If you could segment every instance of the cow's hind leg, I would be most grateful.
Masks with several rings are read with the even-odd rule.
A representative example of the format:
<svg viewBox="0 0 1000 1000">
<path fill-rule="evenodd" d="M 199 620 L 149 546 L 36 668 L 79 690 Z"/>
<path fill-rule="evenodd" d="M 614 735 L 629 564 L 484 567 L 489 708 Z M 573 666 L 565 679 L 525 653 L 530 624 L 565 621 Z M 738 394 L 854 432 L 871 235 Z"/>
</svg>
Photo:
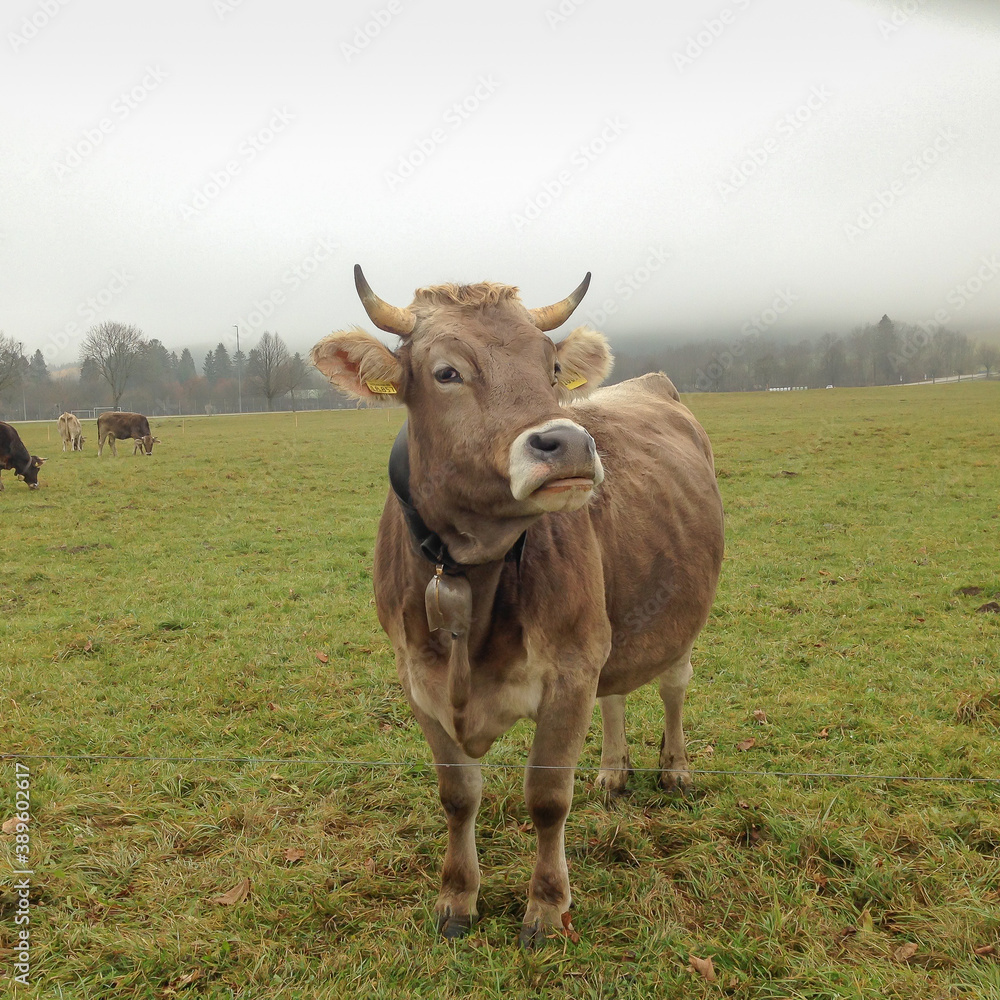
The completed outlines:
<svg viewBox="0 0 1000 1000">
<path fill-rule="evenodd" d="M 660 786 L 670 791 L 681 790 L 690 785 L 685 738 L 682 721 L 682 714 L 685 692 L 692 675 L 690 656 L 686 656 L 667 669 L 659 678 L 659 691 L 664 707 L 664 730 L 659 754 Z"/>
<path fill-rule="evenodd" d="M 610 695 L 598 699 L 602 720 L 602 751 L 600 769 L 595 784 L 608 795 L 619 795 L 625 792 L 631 769 L 625 729 L 625 695 Z"/>
<path fill-rule="evenodd" d="M 476 844 L 476 818 L 481 799 L 482 785 L 481 769 L 477 761 L 465 754 L 437 722 L 414 707 L 414 711 L 433 753 L 438 780 L 440 801 L 445 813 L 447 828 L 447 845 L 443 867 L 441 888 L 435 907 L 436 924 L 443 936 L 450 939 L 460 937 L 467 933 L 478 916 L 477 903 L 480 884 L 480 874 Z"/>
</svg>

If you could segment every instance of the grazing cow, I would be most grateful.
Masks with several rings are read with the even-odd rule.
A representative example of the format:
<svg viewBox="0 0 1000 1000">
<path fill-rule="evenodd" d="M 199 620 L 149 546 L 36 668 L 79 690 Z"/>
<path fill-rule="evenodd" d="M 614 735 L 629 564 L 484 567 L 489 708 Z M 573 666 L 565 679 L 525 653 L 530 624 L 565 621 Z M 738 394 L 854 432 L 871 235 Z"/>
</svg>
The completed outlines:
<svg viewBox="0 0 1000 1000">
<path fill-rule="evenodd" d="M 102 454 L 104 445 L 110 441 L 113 456 L 117 457 L 116 440 L 134 439 L 133 456 L 141 447 L 147 456 L 152 454 L 153 445 L 160 442 L 158 438 L 152 436 L 147 418 L 141 414 L 129 412 L 115 412 L 109 411 L 99 415 L 97 420 L 98 432 L 98 457 Z"/>
<path fill-rule="evenodd" d="M 22 479 L 28 484 L 30 489 L 38 489 L 38 470 L 46 460 L 29 454 L 15 429 L 8 423 L 0 421 L 0 470 L 14 470 L 16 478 Z M 4 489 L 2 482 L 0 482 L 0 492 Z"/>
<path fill-rule="evenodd" d="M 84 440 L 82 433 L 82 427 L 78 418 L 70 412 L 64 412 L 57 420 L 63 451 L 67 451 L 67 446 L 71 445 L 73 451 L 82 451 Z"/>
<path fill-rule="evenodd" d="M 552 306 L 528 310 L 514 288 L 489 284 L 420 288 L 408 309 L 394 307 L 374 295 L 357 266 L 354 278 L 368 315 L 378 327 L 403 339 L 395 352 L 358 328 L 325 337 L 312 351 L 313 363 L 339 388 L 361 399 L 404 402 L 409 417 L 390 455 L 390 488 L 381 518 L 374 555 L 374 584 L 378 617 L 392 643 L 402 686 L 432 750 L 449 835 L 435 917 L 440 931 L 448 938 L 466 933 L 476 916 L 480 876 L 475 840 L 475 819 L 481 796 L 480 757 L 521 717 L 534 720 L 535 730 L 524 781 L 526 805 L 538 838 L 520 942 L 529 947 L 561 929 L 572 899 L 563 839 L 578 761 L 596 698 L 603 716 L 603 750 L 596 784 L 608 794 L 624 791 L 630 767 L 625 731 L 625 695 L 648 682 L 657 682 L 666 713 L 659 760 L 661 785 L 674 790 L 689 781 L 681 712 L 693 644 L 711 609 L 723 555 L 723 518 L 709 439 L 664 374 L 651 374 L 591 393 L 612 368 L 605 337 L 581 326 L 556 345 L 545 333 L 566 321 L 586 291 L 590 274 L 570 297 Z"/>
</svg>

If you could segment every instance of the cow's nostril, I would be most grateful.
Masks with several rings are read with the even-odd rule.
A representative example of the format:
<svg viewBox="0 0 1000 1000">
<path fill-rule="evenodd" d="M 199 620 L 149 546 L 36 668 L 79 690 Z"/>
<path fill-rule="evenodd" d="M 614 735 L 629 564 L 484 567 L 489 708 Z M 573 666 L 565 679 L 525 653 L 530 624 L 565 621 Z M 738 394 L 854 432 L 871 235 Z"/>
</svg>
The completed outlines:
<svg viewBox="0 0 1000 1000">
<path fill-rule="evenodd" d="M 564 442 L 559 436 L 552 434 L 547 434 L 535 433 L 530 436 L 527 442 L 528 446 L 531 450 L 549 455 L 557 451 L 563 446 Z"/>
</svg>

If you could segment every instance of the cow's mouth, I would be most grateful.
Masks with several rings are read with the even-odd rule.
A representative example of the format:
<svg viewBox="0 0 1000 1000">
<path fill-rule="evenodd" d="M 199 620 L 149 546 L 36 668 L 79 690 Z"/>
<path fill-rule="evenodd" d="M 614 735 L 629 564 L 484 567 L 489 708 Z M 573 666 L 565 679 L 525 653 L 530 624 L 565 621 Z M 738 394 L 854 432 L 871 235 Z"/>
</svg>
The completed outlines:
<svg viewBox="0 0 1000 1000">
<path fill-rule="evenodd" d="M 569 477 L 549 480 L 534 491 L 530 496 L 550 495 L 570 491 L 592 491 L 596 483 L 593 478 L 577 477 Z"/>
</svg>

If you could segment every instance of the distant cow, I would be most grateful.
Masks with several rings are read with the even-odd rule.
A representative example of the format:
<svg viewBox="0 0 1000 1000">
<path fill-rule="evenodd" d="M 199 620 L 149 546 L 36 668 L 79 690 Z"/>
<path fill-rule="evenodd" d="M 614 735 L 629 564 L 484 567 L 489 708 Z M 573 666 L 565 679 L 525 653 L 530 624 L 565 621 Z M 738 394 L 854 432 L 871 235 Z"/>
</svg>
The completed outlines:
<svg viewBox="0 0 1000 1000">
<path fill-rule="evenodd" d="M 73 451 L 81 451 L 85 439 L 82 434 L 82 427 L 78 418 L 73 413 L 65 412 L 58 419 L 58 425 L 64 453 L 67 449 L 67 445 L 71 445 Z"/>
<path fill-rule="evenodd" d="M 142 447 L 147 456 L 152 454 L 153 445 L 160 440 L 152 436 L 148 420 L 144 415 L 130 412 L 109 412 L 101 413 L 97 420 L 98 432 L 98 455 L 101 456 L 105 444 L 110 442 L 113 455 L 117 456 L 116 440 L 132 439 L 134 443 L 133 456 Z"/>
<path fill-rule="evenodd" d="M 30 455 L 13 426 L 0 420 L 0 470 L 13 470 L 16 477 L 24 480 L 31 489 L 38 489 L 38 470 L 45 461 L 45 459 Z M 4 489 L 2 482 L 0 482 L 0 492 Z"/>
</svg>

